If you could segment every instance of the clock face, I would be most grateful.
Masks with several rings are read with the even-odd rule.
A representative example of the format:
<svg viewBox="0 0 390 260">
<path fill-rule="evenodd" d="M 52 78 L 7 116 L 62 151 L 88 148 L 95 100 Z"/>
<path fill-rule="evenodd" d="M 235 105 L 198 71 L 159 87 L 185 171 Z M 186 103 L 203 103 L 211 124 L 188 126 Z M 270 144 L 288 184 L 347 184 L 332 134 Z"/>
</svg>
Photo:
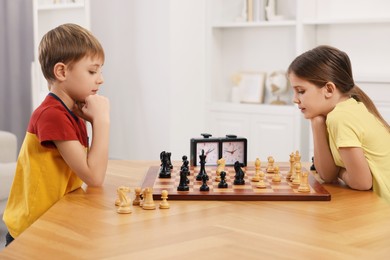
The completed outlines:
<svg viewBox="0 0 390 260">
<path fill-rule="evenodd" d="M 219 143 L 217 142 L 198 142 L 196 146 L 196 160 L 198 163 L 196 164 L 199 164 L 199 160 L 200 161 L 199 157 L 202 153 L 202 150 L 204 150 L 204 154 L 206 155 L 206 164 L 204 165 L 216 165 L 219 155 Z"/>
<path fill-rule="evenodd" d="M 232 141 L 222 142 L 222 157 L 226 160 L 226 164 L 233 165 L 237 160 L 241 163 L 245 163 L 245 143 L 242 141 L 236 141 L 234 142 Z"/>
</svg>

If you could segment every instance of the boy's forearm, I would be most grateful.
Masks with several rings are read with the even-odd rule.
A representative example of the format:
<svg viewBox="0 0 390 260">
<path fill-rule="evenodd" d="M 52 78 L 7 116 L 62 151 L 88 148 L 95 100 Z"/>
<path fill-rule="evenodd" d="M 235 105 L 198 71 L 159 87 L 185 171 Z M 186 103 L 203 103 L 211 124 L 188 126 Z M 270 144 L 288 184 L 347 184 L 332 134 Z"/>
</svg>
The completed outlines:
<svg viewBox="0 0 390 260">
<path fill-rule="evenodd" d="M 101 121 L 96 121 L 92 123 L 92 140 L 90 149 L 87 160 L 90 169 L 94 175 L 93 179 L 93 183 L 88 184 L 94 186 L 100 186 L 103 184 L 106 172 L 108 162 L 109 132 L 109 120 L 99 120 Z"/>
</svg>

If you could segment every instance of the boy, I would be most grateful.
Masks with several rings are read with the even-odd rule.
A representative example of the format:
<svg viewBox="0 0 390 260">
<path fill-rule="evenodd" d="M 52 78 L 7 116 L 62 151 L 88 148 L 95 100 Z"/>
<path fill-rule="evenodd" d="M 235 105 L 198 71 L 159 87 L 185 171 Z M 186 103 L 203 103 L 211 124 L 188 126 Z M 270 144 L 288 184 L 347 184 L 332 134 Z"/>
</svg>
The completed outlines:
<svg viewBox="0 0 390 260">
<path fill-rule="evenodd" d="M 6 238 L 6 246 L 17 237 L 46 211 L 66 194 L 81 187 L 82 183 L 92 186 L 101 186 L 104 181 L 108 158 L 109 130 L 109 103 L 107 98 L 97 95 L 98 88 L 103 82 L 101 69 L 104 61 L 104 50 L 98 41 L 90 32 L 75 24 L 64 24 L 50 31 L 42 38 L 39 48 L 39 59 L 43 74 L 47 80 L 50 92 L 43 102 L 33 113 L 30 120 L 24 141 L 19 154 L 14 180 L 4 214 L 3 219 L 9 231 Z M 91 122 L 93 135 L 90 150 L 88 146 L 88 139 L 85 120 Z"/>
</svg>

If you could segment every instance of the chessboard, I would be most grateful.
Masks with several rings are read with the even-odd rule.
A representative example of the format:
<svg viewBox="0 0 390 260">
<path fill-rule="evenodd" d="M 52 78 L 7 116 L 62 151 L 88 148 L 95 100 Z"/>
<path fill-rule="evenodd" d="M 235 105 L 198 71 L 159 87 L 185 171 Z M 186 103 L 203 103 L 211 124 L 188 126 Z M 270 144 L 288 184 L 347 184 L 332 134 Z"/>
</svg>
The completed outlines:
<svg viewBox="0 0 390 260">
<path fill-rule="evenodd" d="M 216 166 L 206 166 L 206 172 L 209 177 L 209 181 L 207 183 L 209 187 L 209 191 L 199 191 L 203 181 L 197 181 L 195 176 L 199 173 L 200 167 L 191 167 L 189 177 L 188 175 L 190 191 L 177 191 L 180 179 L 180 166 L 173 166 L 171 173 L 171 178 L 159 178 L 160 166 L 151 166 L 148 171 L 142 183 L 142 188 L 153 187 L 153 199 L 157 200 L 161 200 L 161 191 L 167 189 L 169 200 L 218 200 L 241 201 L 329 201 L 331 197 L 330 193 L 318 182 L 312 172 L 308 171 L 304 168 L 301 170 L 309 172 L 308 181 L 310 188 L 310 192 L 298 192 L 298 186 L 287 180 L 286 177 L 289 167 L 280 166 L 281 182 L 273 182 L 272 179 L 273 174 L 266 173 L 264 168 L 260 169 L 265 173 L 265 178 L 266 188 L 257 188 L 257 182 L 251 181 L 255 171 L 255 166 L 248 166 L 243 169 L 245 173 L 245 185 L 233 185 L 235 171 L 233 167 L 226 167 L 226 181 L 228 184 L 228 188 L 218 188 L 218 181 L 215 181 L 216 173 Z"/>
</svg>

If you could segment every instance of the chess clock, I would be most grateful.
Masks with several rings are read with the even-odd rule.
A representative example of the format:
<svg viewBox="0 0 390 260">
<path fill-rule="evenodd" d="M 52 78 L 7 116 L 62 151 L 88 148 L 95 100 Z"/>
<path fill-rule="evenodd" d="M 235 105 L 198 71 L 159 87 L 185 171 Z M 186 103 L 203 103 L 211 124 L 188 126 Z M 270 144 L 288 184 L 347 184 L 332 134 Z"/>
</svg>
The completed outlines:
<svg viewBox="0 0 390 260">
<path fill-rule="evenodd" d="M 220 155 L 220 150 L 221 148 L 220 143 L 220 139 L 218 138 L 211 138 L 211 134 L 202 133 L 203 138 L 192 138 L 191 141 L 190 150 L 191 148 L 190 164 L 193 166 L 199 165 L 199 155 L 201 155 L 203 149 L 205 156 L 206 154 L 206 165 L 216 165 Z"/>
<path fill-rule="evenodd" d="M 226 135 L 226 138 L 222 138 L 221 141 L 221 156 L 219 156 L 224 158 L 226 162 L 226 165 L 234 165 L 234 164 L 237 160 L 245 166 L 247 165 L 247 140 L 246 138 L 238 137 L 235 135 Z"/>
<path fill-rule="evenodd" d="M 234 165 L 235 162 L 238 161 L 246 166 L 247 164 L 247 138 L 238 137 L 235 135 L 227 135 L 223 138 L 211 138 L 212 134 L 201 134 L 204 138 L 191 138 L 191 151 L 190 162 L 193 167 L 199 165 L 199 155 L 201 155 L 203 149 L 206 156 L 206 166 L 217 165 L 217 161 L 221 158 L 225 158 L 226 165 Z"/>
</svg>

